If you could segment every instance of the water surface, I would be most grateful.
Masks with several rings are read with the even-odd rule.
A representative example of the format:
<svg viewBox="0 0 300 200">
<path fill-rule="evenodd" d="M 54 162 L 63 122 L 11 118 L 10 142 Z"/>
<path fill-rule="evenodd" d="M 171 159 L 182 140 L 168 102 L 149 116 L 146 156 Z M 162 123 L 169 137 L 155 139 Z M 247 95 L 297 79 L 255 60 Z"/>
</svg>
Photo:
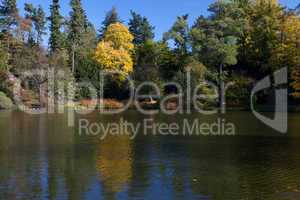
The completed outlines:
<svg viewBox="0 0 300 200">
<path fill-rule="evenodd" d="M 99 136 L 79 135 L 78 127 L 73 128 L 67 127 L 67 115 L 44 115 L 34 116 L 15 111 L 0 112 L 0 199 L 109 199 L 186 199 L 221 200 L 250 199 L 277 200 L 300 199 L 300 114 L 289 114 L 289 133 L 285 135 L 276 132 L 260 123 L 250 112 L 231 112 L 226 115 L 226 120 L 236 124 L 236 136 L 179 136 L 145 135 L 141 133 L 132 141 L 127 133 L 120 136 L 109 136 L 104 140 L 100 140 Z M 156 122 L 176 122 L 180 123 L 186 118 L 190 120 L 198 119 L 204 122 L 213 122 L 218 116 L 203 116 L 199 114 L 169 116 L 161 115 L 145 116 L 133 111 L 129 111 L 121 115 L 105 116 L 94 113 L 87 116 L 78 116 L 77 120 L 84 118 L 94 122 L 102 123 L 117 122 L 121 118 L 137 123 L 149 118 Z"/>
</svg>

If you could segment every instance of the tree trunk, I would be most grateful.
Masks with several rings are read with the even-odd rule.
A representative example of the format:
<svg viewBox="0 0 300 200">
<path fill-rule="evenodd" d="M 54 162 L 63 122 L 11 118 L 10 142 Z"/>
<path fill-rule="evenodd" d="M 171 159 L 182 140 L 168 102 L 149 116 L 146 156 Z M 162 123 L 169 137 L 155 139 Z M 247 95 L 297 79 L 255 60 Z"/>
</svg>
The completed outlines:
<svg viewBox="0 0 300 200">
<path fill-rule="evenodd" d="M 75 47 L 76 46 L 72 45 L 72 72 L 74 75 L 75 71 Z"/>
<path fill-rule="evenodd" d="M 223 115 L 226 111 L 226 107 L 225 96 L 225 84 L 223 78 L 223 66 L 221 63 L 220 67 L 219 76 L 220 86 L 219 90 L 220 88 L 219 94 L 220 92 L 219 96 L 219 100 L 221 112 Z"/>
</svg>

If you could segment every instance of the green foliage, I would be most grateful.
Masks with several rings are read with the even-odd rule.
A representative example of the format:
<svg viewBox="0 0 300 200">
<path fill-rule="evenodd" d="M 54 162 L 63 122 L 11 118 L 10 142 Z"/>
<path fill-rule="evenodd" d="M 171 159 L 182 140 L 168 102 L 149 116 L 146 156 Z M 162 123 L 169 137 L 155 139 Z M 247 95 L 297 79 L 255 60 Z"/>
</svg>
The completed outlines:
<svg viewBox="0 0 300 200">
<path fill-rule="evenodd" d="M 65 50 L 57 50 L 50 55 L 49 60 L 49 64 L 54 71 L 55 75 L 54 86 L 55 90 L 53 91 L 57 92 L 54 94 L 57 99 L 61 98 L 66 100 L 70 97 L 75 97 L 75 79 L 68 66 L 69 60 L 68 52 Z"/>
<path fill-rule="evenodd" d="M 89 55 L 86 55 L 77 60 L 79 61 L 78 62 L 76 70 L 76 79 L 83 82 L 86 81 L 90 81 L 88 82 L 92 83 L 95 88 L 100 89 L 100 85 L 99 87 L 100 80 L 99 75 L 101 66 L 95 61 L 93 52 Z"/>
<path fill-rule="evenodd" d="M 16 76 L 20 76 L 24 70 L 36 69 L 44 71 L 49 68 L 55 68 L 56 74 L 59 68 L 65 72 L 65 77 L 59 79 L 59 83 L 71 83 L 75 87 L 74 81 L 91 81 L 94 86 L 99 87 L 99 71 L 106 69 L 120 70 L 132 76 L 137 84 L 146 81 L 152 81 L 162 87 L 164 81 L 177 81 L 182 84 L 186 79 L 185 72 L 191 70 L 191 79 L 193 89 L 204 79 L 220 83 L 220 89 L 225 81 L 232 81 L 236 83 L 227 95 L 227 100 L 234 105 L 247 104 L 248 87 L 252 82 L 272 73 L 279 68 L 287 66 L 291 73 L 291 90 L 294 97 L 299 97 L 300 20 L 294 11 L 285 10 L 276 0 L 228 0 L 216 1 L 207 8 L 210 13 L 208 17 L 200 16 L 190 28 L 188 21 L 188 15 L 179 16 L 168 31 L 164 35 L 162 41 L 154 41 L 154 28 L 145 17 L 132 11 L 129 21 L 129 30 L 122 24 L 115 7 L 107 13 L 100 30 L 100 43 L 94 27 L 88 20 L 83 9 L 81 0 L 70 0 L 71 9 L 70 16 L 64 20 L 60 13 L 60 0 L 53 0 L 50 9 L 50 25 L 49 52 L 41 47 L 42 38 L 46 31 L 45 24 L 46 24 L 45 13 L 41 6 L 36 7 L 30 3 L 25 4 L 24 18 L 19 15 L 15 0 L 2 0 L 0 7 L 0 74 L 0 82 L 7 82 L 7 74 L 11 73 Z M 125 97 L 128 91 L 123 80 L 109 77 L 104 87 L 107 96 L 116 98 Z M 33 82 L 41 83 L 48 82 L 44 77 L 35 76 L 31 78 Z M 203 86 L 200 93 L 207 94 L 211 93 L 211 88 Z M 74 73 L 70 74 L 70 63 L 74 64 Z M 87 96 L 86 92 L 79 92 L 79 96 Z M 6 92 L 5 87 L 0 89 Z"/>
<path fill-rule="evenodd" d="M 238 49 L 238 41 L 239 37 L 243 32 L 243 28 L 242 26 L 243 22 L 242 17 L 243 15 L 242 10 L 239 9 L 235 3 L 227 3 L 222 1 L 218 1 L 210 6 L 208 10 L 212 13 L 209 18 L 199 17 L 191 30 L 190 35 L 192 43 L 193 53 L 195 55 L 207 65 L 205 66 L 218 68 L 220 65 L 227 66 L 235 65 L 237 63 Z"/>
<path fill-rule="evenodd" d="M 37 46 L 27 46 L 23 45 L 25 46 L 20 46 L 14 53 L 12 56 L 12 62 L 11 60 L 12 70 L 13 72 L 20 75 L 25 71 L 28 70 L 42 70 L 47 69 L 48 65 L 48 61 L 46 52 L 41 48 Z"/>
<path fill-rule="evenodd" d="M 292 80 L 293 80 L 291 84 L 292 87 L 294 91 L 292 94 L 295 98 L 300 98 L 300 67 L 295 67 L 292 72 L 291 77 L 292 75 Z"/>
<path fill-rule="evenodd" d="M 207 68 L 201 63 L 196 59 L 192 57 L 189 57 L 186 69 L 182 70 L 184 71 L 179 71 L 174 78 L 174 81 L 179 83 L 183 86 L 187 86 L 187 78 L 189 72 L 190 78 L 190 85 L 192 90 L 196 89 L 196 88 L 201 82 L 205 81 L 207 70 Z M 188 88 L 183 88 L 186 89 Z"/>
<path fill-rule="evenodd" d="M 94 26 L 89 21 L 85 30 L 82 34 L 81 39 L 81 45 L 76 49 L 80 49 L 81 54 L 90 54 L 96 47 L 98 41 L 97 36 L 96 30 Z"/>
<path fill-rule="evenodd" d="M 284 15 L 283 8 L 276 4 L 271 4 L 265 1 L 260 1 L 262 2 L 251 5 L 247 12 L 248 12 L 247 16 L 249 20 L 250 28 L 243 42 L 243 57 L 240 59 L 243 59 L 244 63 L 250 71 L 250 72 L 254 73 L 254 76 L 257 76 L 257 71 L 261 75 L 257 78 L 265 77 L 263 76 L 268 75 L 276 70 L 274 63 L 270 62 L 270 58 L 275 55 L 274 49 L 276 49 L 281 42 L 280 29 L 280 25 L 282 21 Z"/>
<path fill-rule="evenodd" d="M 51 14 L 49 18 L 50 22 L 50 33 L 49 44 L 50 50 L 52 53 L 62 48 L 61 43 L 62 45 L 62 35 L 60 30 L 62 25 L 62 16 L 60 15 L 59 8 L 60 10 L 59 0 L 53 0 L 52 3 L 52 5 L 50 7 L 50 12 Z"/>
<path fill-rule="evenodd" d="M 150 25 L 150 24 L 147 18 L 140 15 L 133 11 L 131 11 L 131 17 L 132 17 L 129 21 L 129 30 L 134 37 L 133 43 L 136 45 L 144 44 L 147 40 L 153 40 L 154 38 L 154 27 Z"/>
<path fill-rule="evenodd" d="M 8 61 L 9 55 L 7 51 L 0 42 L 0 73 L 2 73 L 7 72 L 9 68 Z"/>
<path fill-rule="evenodd" d="M 75 76 L 77 80 L 89 80 L 94 83 L 95 82 L 93 78 L 92 79 L 93 76 L 99 73 L 95 73 L 94 68 L 97 72 L 99 71 L 99 67 L 98 65 L 92 57 L 93 57 L 95 48 L 96 48 L 97 42 L 97 36 L 96 31 L 92 24 L 88 23 L 86 30 L 82 33 L 81 38 L 81 45 L 76 47 L 75 50 Z M 86 78 L 91 78 L 89 79 Z"/>
<path fill-rule="evenodd" d="M 12 108 L 13 104 L 10 98 L 7 97 L 4 93 L 0 91 L 0 110 L 3 109 L 8 109 Z"/>
<path fill-rule="evenodd" d="M 177 17 L 177 19 L 170 30 L 164 34 L 164 41 L 172 40 L 174 43 L 176 47 L 176 51 L 181 54 L 187 54 L 189 47 L 189 32 L 188 19 L 188 15 L 182 15 L 184 16 Z"/>
<path fill-rule="evenodd" d="M 119 17 L 117 10 L 114 6 L 110 11 L 106 13 L 106 16 L 103 22 L 102 21 L 102 26 L 100 30 L 99 29 L 100 34 L 100 38 L 102 38 L 104 35 L 108 27 L 112 24 L 116 23 L 120 23 L 122 22 L 120 18 Z"/>
<path fill-rule="evenodd" d="M 231 85 L 226 92 L 226 94 L 227 104 L 230 106 L 250 106 L 250 99 L 252 86 L 254 85 L 254 80 L 253 80 L 248 77 L 243 76 L 239 75 L 233 75 L 227 80 L 233 83 L 232 87 Z"/>
<path fill-rule="evenodd" d="M 26 19 L 30 19 L 33 23 L 36 33 L 36 43 L 39 45 L 42 41 L 42 37 L 46 32 L 45 33 L 46 25 L 46 20 L 45 15 L 46 15 L 43 9 L 40 4 L 36 9 L 32 4 L 29 4 L 25 3 Z"/>
<path fill-rule="evenodd" d="M 179 83 L 182 87 L 183 85 L 183 95 L 187 94 L 189 88 L 192 91 L 197 91 L 197 95 L 205 95 L 208 97 L 204 100 L 200 99 L 198 99 L 194 102 L 190 102 L 192 107 L 193 106 L 202 107 L 208 106 L 206 107 L 215 106 L 216 104 L 216 98 L 215 91 L 205 82 L 206 80 L 207 75 L 208 71 L 206 67 L 200 62 L 196 59 L 192 57 L 190 57 L 186 60 L 188 60 L 186 68 L 182 71 L 177 72 L 173 79 L 174 82 Z M 196 103 L 198 105 L 196 105 L 192 103 Z"/>
<path fill-rule="evenodd" d="M 201 60 L 209 69 L 213 70 L 218 69 L 219 75 L 217 82 L 219 85 L 219 103 L 222 110 L 225 110 L 225 80 L 229 65 L 230 66 L 235 66 L 238 62 L 238 50 L 239 48 L 238 41 L 243 32 L 244 16 L 243 10 L 239 8 L 239 3 L 228 1 L 217 1 L 210 5 L 208 10 L 212 13 L 208 18 L 203 17 L 199 17 L 194 25 L 190 35 L 192 43 L 193 54 Z"/>
<path fill-rule="evenodd" d="M 168 79 L 172 79 L 175 74 L 180 71 L 182 71 L 186 68 L 189 63 L 189 59 L 191 54 L 190 49 L 190 29 L 188 23 L 188 15 L 182 15 L 184 16 L 179 16 L 171 28 L 168 32 L 164 33 L 163 40 L 164 41 L 173 43 L 176 47 L 170 52 L 165 51 L 166 54 L 164 55 L 166 59 L 164 63 L 163 64 L 163 71 L 164 77 Z"/>
<path fill-rule="evenodd" d="M 33 5 L 34 4 L 25 3 L 24 5 L 24 9 L 26 13 L 25 14 L 25 18 L 29 19 L 33 19 L 33 18 L 35 14 L 35 9 Z"/>
<path fill-rule="evenodd" d="M 19 15 L 16 3 L 16 0 L 3 0 L 1 1 L 0 10 L 0 29 L 6 31 L 10 31 L 12 27 L 17 25 Z"/>
<path fill-rule="evenodd" d="M 135 63 L 133 77 L 137 84 L 141 83 L 145 81 L 150 81 L 155 83 L 159 86 L 161 86 L 163 81 L 161 76 L 160 69 L 160 65 L 162 62 L 161 58 L 162 59 L 161 55 L 165 48 L 167 48 L 164 44 L 157 42 L 152 41 L 154 40 L 148 40 L 142 44 L 137 46 L 135 50 Z"/>
<path fill-rule="evenodd" d="M 70 16 L 71 18 L 69 22 L 69 34 L 68 39 L 72 44 L 77 46 L 81 44 L 83 35 L 86 29 L 88 24 L 86 16 L 84 10 L 83 11 L 81 0 L 71 0 L 71 5 L 72 11 L 70 12 Z"/>
<path fill-rule="evenodd" d="M 7 77 L 7 73 L 9 69 L 8 61 L 9 55 L 8 53 L 1 43 L 0 44 L 0 90 L 5 91 L 7 90 L 7 86 L 6 82 L 8 75 Z"/>
<path fill-rule="evenodd" d="M 176 54 L 170 49 L 166 43 L 162 42 L 163 43 L 159 43 L 159 62 L 158 60 L 159 69 L 162 79 L 167 80 L 172 80 L 176 73 L 180 70 L 180 66 L 176 63 L 178 62 L 177 59 Z"/>
<path fill-rule="evenodd" d="M 39 5 L 36 11 L 36 13 L 34 19 L 34 23 L 35 29 L 37 33 L 37 42 L 39 45 L 42 41 L 42 37 L 46 32 L 45 33 L 46 25 L 46 19 L 45 17 L 46 15 L 42 7 Z"/>
</svg>

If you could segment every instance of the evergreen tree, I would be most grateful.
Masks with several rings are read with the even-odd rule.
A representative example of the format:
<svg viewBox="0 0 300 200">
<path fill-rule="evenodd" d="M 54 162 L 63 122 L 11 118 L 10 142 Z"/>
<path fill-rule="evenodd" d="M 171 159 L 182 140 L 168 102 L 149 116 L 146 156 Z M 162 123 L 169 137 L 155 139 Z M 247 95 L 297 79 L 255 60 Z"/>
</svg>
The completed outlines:
<svg viewBox="0 0 300 200">
<path fill-rule="evenodd" d="M 175 65 L 172 64 L 173 69 L 168 69 L 173 72 L 169 73 L 175 75 L 178 71 L 182 71 L 188 65 L 190 53 L 189 48 L 190 50 L 190 42 L 189 33 L 190 31 L 188 23 L 188 15 L 182 15 L 184 16 L 179 16 L 169 31 L 164 34 L 163 39 L 165 41 L 171 41 L 174 43 L 175 47 L 174 52 L 175 58 L 176 60 Z"/>
<path fill-rule="evenodd" d="M 217 81 L 220 86 L 220 101 L 219 101 L 222 112 L 225 112 L 225 86 L 224 81 L 226 73 L 226 68 L 233 65 L 237 64 L 238 48 L 238 39 L 243 32 L 242 22 L 242 12 L 237 5 L 237 4 L 229 2 L 221 1 L 212 4 L 209 8 L 211 14 L 208 18 L 200 17 L 195 24 L 191 33 L 192 43 L 194 54 L 196 54 L 205 65 L 215 71 L 219 71 L 219 77 Z"/>
<path fill-rule="evenodd" d="M 1 1 L 0 10 L 0 27 L 2 31 L 10 31 L 12 27 L 12 26 L 17 25 L 18 19 L 18 11 L 16 3 L 16 0 L 3 0 Z"/>
<path fill-rule="evenodd" d="M 26 12 L 25 17 L 26 19 L 30 19 L 33 23 L 36 33 L 36 42 L 38 45 L 40 44 L 42 40 L 42 36 L 45 34 L 46 24 L 45 13 L 43 9 L 40 5 L 36 8 L 31 4 L 29 4 L 25 3 L 25 10 Z M 34 35 L 30 36 L 33 37 L 33 36 Z"/>
<path fill-rule="evenodd" d="M 24 9 L 25 11 L 25 20 L 26 20 L 28 25 L 30 26 L 28 38 L 28 43 L 34 45 L 34 34 L 32 30 L 32 28 L 34 20 L 36 14 L 36 10 L 32 4 L 25 3 Z"/>
<path fill-rule="evenodd" d="M 33 19 L 36 11 L 33 5 L 34 4 L 26 3 L 24 5 L 25 14 L 25 18 L 28 19 Z"/>
<path fill-rule="evenodd" d="M 87 22 L 86 16 L 84 10 L 83 11 L 81 0 L 71 0 L 70 4 L 72 9 L 72 10 L 70 14 L 71 18 L 69 22 L 69 32 L 68 39 L 72 60 L 72 71 L 74 74 L 75 70 L 75 54 L 77 46 L 81 45 L 83 34 L 86 30 Z"/>
<path fill-rule="evenodd" d="M 134 37 L 134 41 L 133 41 L 135 45 L 143 44 L 148 40 L 153 40 L 154 38 L 154 27 L 150 25 L 150 24 L 147 18 L 140 15 L 133 11 L 131 11 L 131 15 L 132 17 L 129 22 L 129 29 L 131 33 Z"/>
<path fill-rule="evenodd" d="M 40 44 L 42 41 L 42 37 L 46 32 L 45 33 L 46 27 L 46 17 L 45 17 L 46 15 L 42 7 L 41 6 L 40 4 L 37 9 L 34 21 L 35 29 L 37 33 L 37 44 Z"/>
<path fill-rule="evenodd" d="M 188 15 L 182 15 L 184 16 L 179 16 L 176 21 L 168 32 L 164 34 L 164 39 L 165 41 L 170 40 L 172 40 L 174 43 L 176 47 L 176 51 L 181 54 L 186 54 L 188 53 L 189 45 L 189 32 L 188 19 Z"/>
<path fill-rule="evenodd" d="M 106 33 L 104 32 L 108 29 L 106 28 L 112 24 L 119 22 L 121 23 L 122 22 L 119 17 L 117 11 L 118 10 L 114 7 L 108 12 L 107 13 L 105 19 L 102 23 L 102 27 L 99 31 L 100 33 L 100 37 L 101 39 L 104 35 Z"/>
<path fill-rule="evenodd" d="M 81 56 L 88 55 L 89 55 L 94 52 L 95 47 L 96 48 L 98 40 L 97 39 L 97 33 L 95 28 L 92 23 L 88 22 L 85 30 L 83 33 L 81 40 L 81 45 L 77 47 L 78 51 L 77 54 L 78 52 Z"/>
<path fill-rule="evenodd" d="M 81 0 L 71 0 L 71 6 L 72 10 L 70 14 L 69 30 L 69 34 L 68 38 L 71 43 L 76 46 L 79 45 L 82 40 L 83 33 L 85 32 L 87 25 L 87 21 L 85 13 L 83 7 L 82 9 L 82 5 Z"/>
<path fill-rule="evenodd" d="M 57 50 L 61 49 L 62 36 L 60 31 L 62 24 L 62 16 L 60 15 L 59 8 L 60 10 L 59 0 L 53 0 L 52 3 L 51 7 L 50 5 L 50 10 L 51 14 L 49 18 L 50 22 L 50 36 L 49 40 L 50 52 L 52 53 L 56 51 Z"/>
<path fill-rule="evenodd" d="M 158 85 L 161 85 L 161 80 L 160 75 L 166 75 L 166 78 L 169 73 L 171 73 L 168 69 L 163 67 L 167 67 L 166 66 L 162 66 L 160 65 L 166 61 L 165 59 L 166 57 L 162 55 L 167 51 L 169 50 L 166 44 L 164 44 L 160 42 L 156 42 L 152 40 L 146 40 L 145 42 L 137 46 L 136 45 L 134 57 L 135 62 L 134 71 L 133 77 L 136 82 L 141 83 L 145 81 L 150 81 L 154 82 Z M 170 66 L 170 63 L 167 63 L 168 66 Z M 163 69 L 160 69 L 161 66 Z"/>
</svg>

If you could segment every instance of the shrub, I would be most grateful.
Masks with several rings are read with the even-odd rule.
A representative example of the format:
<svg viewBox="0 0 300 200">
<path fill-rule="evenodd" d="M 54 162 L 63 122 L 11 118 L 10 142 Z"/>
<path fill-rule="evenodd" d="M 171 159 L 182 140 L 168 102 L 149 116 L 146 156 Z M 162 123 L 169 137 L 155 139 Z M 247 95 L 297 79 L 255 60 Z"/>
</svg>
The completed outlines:
<svg viewBox="0 0 300 200">
<path fill-rule="evenodd" d="M 231 79 L 229 81 L 233 82 L 234 84 L 226 91 L 226 95 L 227 101 L 228 106 L 236 107 L 243 106 L 250 106 L 250 103 L 251 89 L 253 85 L 253 80 L 252 80 L 249 78 L 242 76 L 233 75 Z"/>
<path fill-rule="evenodd" d="M 13 104 L 10 98 L 9 98 L 2 92 L 0 92 L 0 109 L 8 109 L 12 108 Z"/>
</svg>

